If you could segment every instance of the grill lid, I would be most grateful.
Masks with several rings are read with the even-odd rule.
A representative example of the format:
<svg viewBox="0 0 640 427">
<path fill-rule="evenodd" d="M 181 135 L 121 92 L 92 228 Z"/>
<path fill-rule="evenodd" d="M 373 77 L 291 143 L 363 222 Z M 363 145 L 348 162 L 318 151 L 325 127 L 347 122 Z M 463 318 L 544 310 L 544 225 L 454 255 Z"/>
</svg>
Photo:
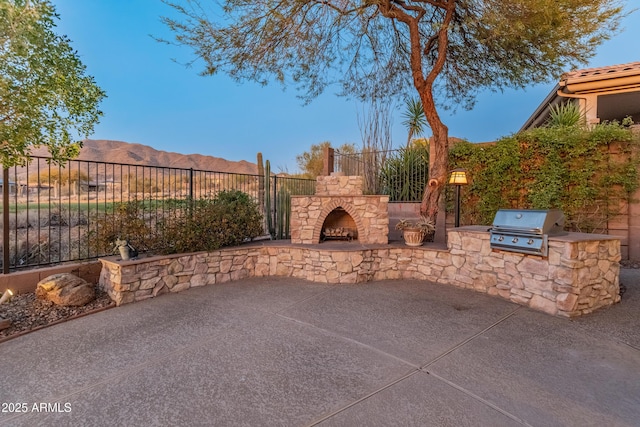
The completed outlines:
<svg viewBox="0 0 640 427">
<path fill-rule="evenodd" d="M 507 209 L 502 209 L 497 212 L 492 226 L 492 232 L 501 233 L 536 235 L 557 235 L 563 233 L 564 221 L 564 214 L 559 209 L 539 210 Z"/>
<path fill-rule="evenodd" d="M 544 256 L 548 256 L 548 235 L 556 235 L 563 234 L 564 214 L 558 209 L 544 210 L 525 210 L 505 209 L 497 211 L 490 233 L 490 245 L 492 249 L 496 249 L 514 252 Z"/>
</svg>

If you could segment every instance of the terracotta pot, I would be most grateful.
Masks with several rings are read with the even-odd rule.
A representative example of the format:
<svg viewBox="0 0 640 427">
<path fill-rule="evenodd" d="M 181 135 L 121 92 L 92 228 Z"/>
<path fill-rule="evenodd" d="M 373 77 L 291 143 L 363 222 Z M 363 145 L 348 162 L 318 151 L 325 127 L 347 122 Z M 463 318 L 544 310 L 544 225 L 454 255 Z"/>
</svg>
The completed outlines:
<svg viewBox="0 0 640 427">
<path fill-rule="evenodd" d="M 423 231 L 419 229 L 414 229 L 408 228 L 410 229 L 404 229 L 402 233 L 405 241 L 405 244 L 409 246 L 422 246 L 424 237 L 425 235 Z"/>
</svg>

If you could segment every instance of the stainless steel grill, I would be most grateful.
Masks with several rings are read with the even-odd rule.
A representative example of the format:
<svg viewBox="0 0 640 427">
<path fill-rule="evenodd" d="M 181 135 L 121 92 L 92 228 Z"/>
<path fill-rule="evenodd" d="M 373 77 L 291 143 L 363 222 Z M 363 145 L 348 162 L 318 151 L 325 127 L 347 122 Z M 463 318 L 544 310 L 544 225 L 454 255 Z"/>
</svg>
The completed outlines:
<svg viewBox="0 0 640 427">
<path fill-rule="evenodd" d="M 492 249 L 544 256 L 548 256 L 548 235 L 564 235 L 564 214 L 558 209 L 542 210 L 528 210 L 504 209 L 497 212 L 490 232 L 490 244 Z"/>
</svg>

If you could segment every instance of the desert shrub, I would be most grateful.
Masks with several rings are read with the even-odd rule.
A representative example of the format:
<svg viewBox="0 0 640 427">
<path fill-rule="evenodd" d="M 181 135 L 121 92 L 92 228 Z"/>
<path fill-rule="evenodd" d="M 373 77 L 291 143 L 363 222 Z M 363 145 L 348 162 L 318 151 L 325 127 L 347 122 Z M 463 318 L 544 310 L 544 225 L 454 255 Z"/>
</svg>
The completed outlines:
<svg viewBox="0 0 640 427">
<path fill-rule="evenodd" d="M 174 253 L 215 250 L 223 246 L 235 245 L 263 234 L 262 218 L 257 205 L 247 194 L 239 191 L 223 191 L 214 198 L 192 200 L 175 200 L 163 202 L 162 206 L 155 206 L 149 202 L 131 201 L 115 205 L 112 212 L 96 214 L 91 224 L 90 237 L 90 248 L 94 253 L 103 254 L 113 253 L 115 240 L 124 239 L 140 252 L 151 251 L 162 253 Z"/>
<path fill-rule="evenodd" d="M 115 204 L 112 212 L 100 213 L 94 217 L 89 235 L 90 249 L 94 252 L 100 254 L 111 254 L 114 250 L 116 239 L 125 239 L 134 247 L 141 252 L 155 248 L 155 231 L 151 225 L 146 219 L 146 209 L 144 203 L 136 201 L 130 201 L 121 203 Z"/>
<path fill-rule="evenodd" d="M 16 240 L 10 244 L 9 257 L 9 265 L 18 266 L 22 266 L 35 263 L 47 262 L 52 257 L 51 250 L 57 248 L 50 248 L 49 236 L 44 233 L 39 233 L 33 229 L 18 230 L 15 234 Z"/>
<path fill-rule="evenodd" d="M 213 198 L 195 200 L 185 212 L 170 219 L 165 219 L 162 225 L 161 238 L 163 243 L 158 250 L 164 253 L 174 253 L 215 250 L 223 246 L 236 245 L 259 236 L 263 233 L 262 222 L 262 216 L 256 203 L 245 193 L 235 190 L 221 192 Z"/>
</svg>

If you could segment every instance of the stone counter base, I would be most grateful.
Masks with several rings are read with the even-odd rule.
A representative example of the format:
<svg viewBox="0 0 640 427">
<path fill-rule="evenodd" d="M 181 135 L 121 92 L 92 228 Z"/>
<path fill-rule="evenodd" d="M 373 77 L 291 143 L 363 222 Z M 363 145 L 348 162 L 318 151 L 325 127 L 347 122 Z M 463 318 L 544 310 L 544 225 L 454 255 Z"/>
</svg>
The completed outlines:
<svg viewBox="0 0 640 427">
<path fill-rule="evenodd" d="M 489 233 L 469 227 L 448 231 L 448 250 L 436 250 L 423 247 L 415 248 L 384 245 L 365 249 L 346 245 L 344 250 L 322 249 L 322 245 L 296 246 L 285 243 L 269 243 L 261 246 L 255 244 L 207 252 L 143 258 L 135 261 L 116 261 L 114 257 L 102 259 L 101 285 L 118 305 L 146 299 L 168 292 L 178 292 L 193 287 L 223 283 L 250 277 L 282 276 L 335 284 L 362 283 L 374 280 L 401 279 L 418 279 L 466 288 L 496 296 L 554 315 L 573 317 L 589 313 L 598 308 L 619 302 L 619 277 L 620 241 L 609 236 L 573 234 L 561 239 L 551 239 L 548 258 L 490 250 Z"/>
</svg>

